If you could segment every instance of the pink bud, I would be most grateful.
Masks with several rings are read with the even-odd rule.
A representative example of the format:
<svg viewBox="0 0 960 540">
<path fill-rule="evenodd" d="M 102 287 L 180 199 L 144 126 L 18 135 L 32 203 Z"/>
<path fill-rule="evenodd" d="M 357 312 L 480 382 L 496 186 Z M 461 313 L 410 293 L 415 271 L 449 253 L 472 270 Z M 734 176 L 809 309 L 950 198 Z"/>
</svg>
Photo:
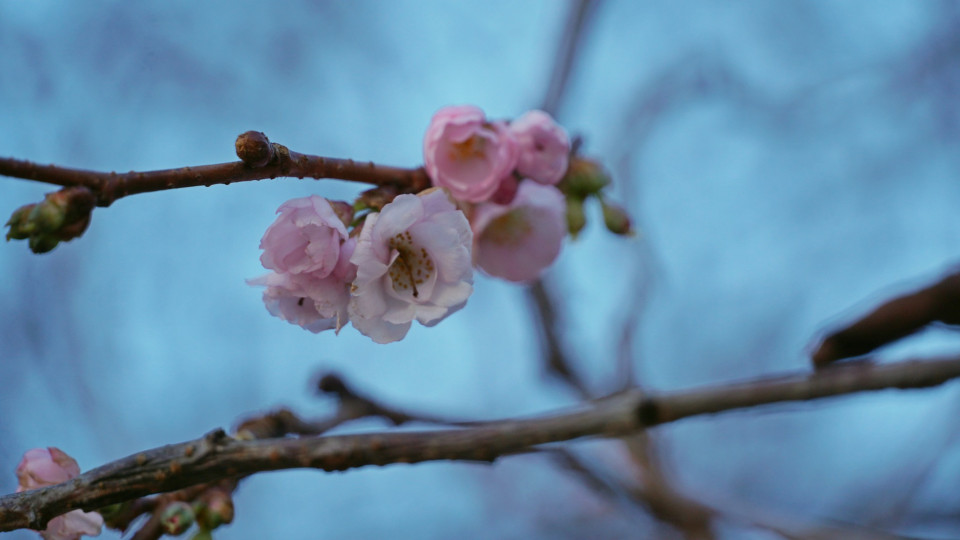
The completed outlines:
<svg viewBox="0 0 960 540">
<path fill-rule="evenodd" d="M 18 492 L 61 483 L 79 475 L 80 470 L 75 460 L 57 448 L 52 447 L 27 450 L 15 471 L 19 481 Z"/>
<path fill-rule="evenodd" d="M 343 222 L 329 201 L 319 196 L 311 196 L 287 201 L 278 210 L 279 216 L 264 234 L 260 246 L 264 251 L 260 258 L 264 267 L 278 272 L 301 273 L 310 272 L 321 278 L 330 274 L 338 262 L 341 244 L 348 234 Z"/>
<path fill-rule="evenodd" d="M 79 475 L 80 471 L 78 464 L 73 458 L 55 447 L 28 449 L 15 471 L 19 481 L 17 492 L 49 486 L 65 482 Z M 103 517 L 95 512 L 84 512 L 80 510 L 74 510 L 50 520 L 41 535 L 47 540 L 79 540 L 82 535 L 96 536 L 100 534 L 103 523 Z"/>
<path fill-rule="evenodd" d="M 570 140 L 564 129 L 556 123 L 550 115 L 540 110 L 531 110 L 510 124 L 510 129 L 516 137 L 520 148 L 520 153 L 517 170 L 519 174 L 543 184 L 554 185 L 562 179 L 568 167 L 570 148 Z"/>
<path fill-rule="evenodd" d="M 424 154 L 425 168 L 434 185 L 447 188 L 456 199 L 469 202 L 479 202 L 487 200 L 498 188 L 502 179 L 511 174 L 517 163 L 519 150 L 516 139 L 503 122 L 489 123 L 482 110 L 472 105 L 444 107 L 433 116 L 424 138 Z"/>
</svg>

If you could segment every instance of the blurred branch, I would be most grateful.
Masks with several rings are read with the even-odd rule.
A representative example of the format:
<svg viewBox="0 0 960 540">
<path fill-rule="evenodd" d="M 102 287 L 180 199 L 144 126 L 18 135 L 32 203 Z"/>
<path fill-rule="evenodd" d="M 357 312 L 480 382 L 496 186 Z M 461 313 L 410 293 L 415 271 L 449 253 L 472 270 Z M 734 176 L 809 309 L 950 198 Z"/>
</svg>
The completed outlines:
<svg viewBox="0 0 960 540">
<path fill-rule="evenodd" d="M 533 313 L 538 322 L 543 338 L 543 356 L 547 373 L 553 374 L 573 388 L 581 399 L 589 399 L 591 395 L 584 382 L 573 370 L 560 336 L 560 326 L 557 314 L 557 301 L 550 293 L 545 276 L 534 282 L 528 290 Z M 597 0 L 572 0 L 570 6 L 567 21 L 558 46 L 547 90 L 540 108 L 555 117 L 564 96 L 571 71 L 579 50 L 587 23 L 597 4 Z"/>
<path fill-rule="evenodd" d="M 431 184 L 423 168 L 409 169 L 377 165 L 371 162 L 359 163 L 352 160 L 328 158 L 294 152 L 282 145 L 270 142 L 263 133 L 250 131 L 238 136 L 235 146 L 241 161 L 201 166 L 143 172 L 110 173 L 38 164 L 11 158 L 0 158 L 0 175 L 20 178 L 67 187 L 86 187 L 95 195 L 97 206 L 106 207 L 116 200 L 129 195 L 172 189 L 220 184 L 282 177 L 313 178 L 318 179 L 329 178 L 373 184 L 379 186 L 395 186 L 414 192 L 427 188 Z"/>
<path fill-rule="evenodd" d="M 568 80 L 584 34 L 583 30 L 598 4 L 598 0 L 572 0 L 570 4 L 570 9 L 565 29 L 561 36 L 555 61 L 547 91 L 542 104 L 541 109 L 555 117 L 563 98 Z"/>
<path fill-rule="evenodd" d="M 646 510 L 658 520 L 678 529 L 689 539 L 712 539 L 711 521 L 716 511 L 682 495 L 672 489 L 668 483 L 646 478 L 642 484 L 632 483 L 620 477 L 612 477 L 598 473 L 579 457 L 567 449 L 560 449 L 552 454 L 556 461 L 567 470 L 575 473 L 591 488 L 611 499 L 625 500 Z M 629 445 L 632 436 L 625 439 Z"/>
<path fill-rule="evenodd" d="M 811 356 L 814 367 L 822 367 L 841 359 L 866 354 L 882 346 L 909 335 L 934 322 L 941 322 L 949 324 L 960 324 L 960 272 L 949 275 L 933 285 L 884 303 L 863 318 L 848 326 L 827 336 L 818 346 Z"/>
<path fill-rule="evenodd" d="M 171 491 L 209 482 L 242 477 L 259 472 L 295 468 L 313 468 L 331 471 L 365 466 L 445 460 L 491 462 L 504 455 L 529 451 L 540 445 L 585 437 L 619 437 L 649 427 L 690 417 L 781 402 L 810 400 L 864 391 L 931 387 L 960 376 L 960 357 L 943 359 L 906 361 L 888 365 L 857 364 L 841 365 L 809 374 L 801 374 L 653 395 L 634 390 L 596 400 L 574 411 L 536 418 L 477 423 L 473 426 L 430 431 L 386 432 L 328 436 L 242 440 L 226 435 L 223 430 L 216 430 L 199 439 L 145 451 L 87 472 L 67 482 L 53 486 L 0 497 L 0 532 L 21 528 L 43 529 L 51 518 L 74 509 L 93 510 L 150 494 Z"/>
<path fill-rule="evenodd" d="M 573 369 L 560 336 L 561 331 L 556 308 L 557 302 L 549 292 L 545 280 L 542 278 L 535 281 L 527 291 L 532 302 L 534 314 L 537 318 L 543 339 L 543 356 L 547 372 L 554 375 L 575 390 L 581 399 L 590 399 L 590 393 L 584 382 Z"/>
</svg>

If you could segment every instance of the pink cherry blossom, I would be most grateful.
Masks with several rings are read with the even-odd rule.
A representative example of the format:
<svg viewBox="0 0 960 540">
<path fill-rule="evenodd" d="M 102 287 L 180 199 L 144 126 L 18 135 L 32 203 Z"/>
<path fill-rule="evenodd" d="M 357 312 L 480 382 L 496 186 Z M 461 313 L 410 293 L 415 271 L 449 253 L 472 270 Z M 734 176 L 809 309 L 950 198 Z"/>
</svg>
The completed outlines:
<svg viewBox="0 0 960 540">
<path fill-rule="evenodd" d="M 78 464 L 73 458 L 55 447 L 31 449 L 27 451 L 16 469 L 19 484 L 17 492 L 40 488 L 65 482 L 79 475 L 80 471 Z M 82 535 L 95 536 L 100 535 L 103 522 L 102 516 L 95 512 L 84 512 L 80 510 L 75 510 L 52 519 L 48 522 L 46 530 L 41 531 L 41 536 L 48 540 L 78 540 Z"/>
<path fill-rule="evenodd" d="M 83 536 L 98 536 L 102 533 L 103 519 L 99 513 L 93 512 L 85 512 L 81 510 L 74 510 L 54 518 L 49 521 L 45 530 L 40 533 L 45 540 L 78 540 Z"/>
<path fill-rule="evenodd" d="M 565 212 L 566 206 L 563 194 L 555 187 L 524 180 L 520 184 L 516 195 L 509 205 L 486 203 L 477 206 L 472 219 L 472 228 L 474 232 L 474 259 L 477 265 L 488 274 L 515 282 L 525 282 L 537 278 L 557 257 L 566 233 Z"/>
<path fill-rule="evenodd" d="M 509 128 L 502 122 L 488 123 L 482 110 L 474 106 L 464 105 L 443 108 L 434 115 L 424 137 L 424 154 L 425 168 L 434 185 L 447 188 L 456 199 L 471 202 L 485 201 L 496 191 L 503 179 L 512 173 L 517 163 L 519 151 L 516 139 Z"/>
<path fill-rule="evenodd" d="M 533 110 L 527 112 L 510 124 L 510 129 L 517 138 L 520 150 L 517 172 L 521 175 L 543 184 L 554 185 L 562 179 L 568 167 L 570 148 L 570 140 L 564 129 L 556 123 L 550 115 L 540 110 Z"/>
<path fill-rule="evenodd" d="M 330 274 L 338 262 L 341 244 L 348 235 L 344 223 L 327 200 L 318 195 L 290 200 L 281 205 L 277 211 L 280 215 L 264 234 L 259 247 L 264 250 L 260 260 L 264 267 L 279 272 L 287 272 L 296 274 L 310 272 L 321 278 Z"/>
<path fill-rule="evenodd" d="M 379 213 L 367 216 L 351 261 L 357 265 L 357 276 L 352 288 L 349 309 L 350 319 L 355 328 L 378 343 L 387 343 L 403 339 L 415 319 L 426 326 L 433 326 L 452 313 L 462 308 L 473 289 L 472 284 L 473 277 L 470 252 L 472 233 L 464 214 L 455 207 L 444 190 L 432 189 L 417 195 L 399 195 Z"/>
<path fill-rule="evenodd" d="M 301 273 L 275 272 L 247 282 L 252 285 L 266 286 L 263 296 L 264 305 L 272 315 L 316 333 L 333 328 L 337 333 L 348 322 L 347 307 L 350 298 L 349 291 L 350 284 L 356 276 L 356 266 L 350 262 L 356 243 L 356 239 L 347 239 L 340 245 L 337 263 L 329 274 L 324 276 L 322 271 Z"/>
<path fill-rule="evenodd" d="M 27 451 L 16 469 L 16 473 L 19 483 L 18 491 L 22 491 L 62 483 L 80 474 L 80 470 L 76 461 L 71 457 L 57 448 L 51 447 L 47 448 L 36 448 Z"/>
</svg>

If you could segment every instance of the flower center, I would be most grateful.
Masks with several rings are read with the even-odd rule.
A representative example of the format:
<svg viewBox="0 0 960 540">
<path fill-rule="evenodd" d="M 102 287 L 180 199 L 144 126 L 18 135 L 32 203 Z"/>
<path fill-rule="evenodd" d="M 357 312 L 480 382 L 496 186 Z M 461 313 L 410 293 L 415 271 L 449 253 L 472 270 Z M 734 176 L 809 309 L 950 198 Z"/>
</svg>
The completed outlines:
<svg viewBox="0 0 960 540">
<path fill-rule="evenodd" d="M 389 247 L 396 251 L 398 255 L 388 270 L 394 291 L 401 294 L 411 290 L 413 298 L 419 297 L 418 285 L 422 285 L 435 271 L 434 263 L 423 247 L 416 246 L 413 242 L 409 230 L 394 236 L 388 242 Z"/>
<path fill-rule="evenodd" d="M 533 227 L 525 212 L 521 209 L 513 209 L 498 217 L 492 220 L 483 231 L 482 236 L 483 240 L 502 245 L 518 245 L 533 232 Z"/>
<path fill-rule="evenodd" d="M 455 161 L 466 161 L 472 159 L 482 159 L 484 156 L 485 148 L 487 141 L 485 138 L 474 135 L 462 142 L 451 144 L 450 158 Z"/>
</svg>

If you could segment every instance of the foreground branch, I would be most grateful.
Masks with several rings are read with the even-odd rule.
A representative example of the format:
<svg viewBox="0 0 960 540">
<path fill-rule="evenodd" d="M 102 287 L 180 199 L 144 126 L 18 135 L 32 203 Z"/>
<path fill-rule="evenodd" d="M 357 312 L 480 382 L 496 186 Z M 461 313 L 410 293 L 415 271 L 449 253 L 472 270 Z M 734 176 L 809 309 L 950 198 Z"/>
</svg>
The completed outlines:
<svg viewBox="0 0 960 540">
<path fill-rule="evenodd" d="M 130 195 L 171 189 L 286 177 L 323 179 L 328 178 L 360 182 L 381 186 L 395 186 L 407 191 L 417 192 L 429 187 L 430 182 L 423 168 L 410 169 L 384 166 L 371 163 L 358 163 L 348 159 L 327 158 L 294 152 L 281 145 L 269 142 L 262 133 L 250 131 L 240 135 L 236 142 L 237 153 L 242 161 L 201 166 L 143 172 L 118 173 L 93 171 L 40 164 L 11 158 L 0 158 L 0 175 L 20 178 L 67 187 L 86 187 L 95 195 L 97 206 L 106 207 L 118 199 Z"/>
<path fill-rule="evenodd" d="M 634 390 L 597 400 L 578 410 L 546 417 L 479 423 L 472 427 L 413 432 L 392 432 L 243 441 L 229 437 L 220 429 L 200 439 L 145 451 L 97 468 L 62 484 L 0 497 L 0 532 L 21 528 L 43 529 L 49 519 L 73 509 L 93 510 L 153 493 L 166 492 L 216 480 L 239 477 L 263 471 L 297 468 L 313 468 L 330 471 L 364 466 L 444 460 L 477 461 L 490 462 L 503 455 L 529 451 L 538 445 L 592 436 L 606 437 L 623 436 L 645 428 L 694 416 L 781 402 L 809 400 L 871 390 L 920 388 L 938 385 L 960 376 L 960 358 L 909 361 L 886 365 L 863 363 L 838 366 L 811 374 L 799 374 L 655 395 Z"/>
</svg>

